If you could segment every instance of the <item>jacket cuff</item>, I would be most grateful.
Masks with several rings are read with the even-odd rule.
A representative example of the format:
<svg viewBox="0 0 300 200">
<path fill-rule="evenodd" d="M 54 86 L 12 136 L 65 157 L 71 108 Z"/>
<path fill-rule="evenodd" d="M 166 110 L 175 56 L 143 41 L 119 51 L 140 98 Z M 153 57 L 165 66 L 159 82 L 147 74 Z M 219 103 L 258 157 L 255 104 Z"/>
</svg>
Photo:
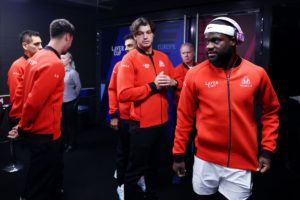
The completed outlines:
<svg viewBox="0 0 300 200">
<path fill-rule="evenodd" d="M 152 83 L 148 83 L 152 91 L 157 91 L 158 90 L 154 82 L 150 82 Z"/>
<path fill-rule="evenodd" d="M 261 156 L 269 159 L 273 159 L 272 158 L 274 154 L 274 153 L 268 150 L 261 150 L 260 155 Z"/>
<path fill-rule="evenodd" d="M 114 118 L 118 118 L 117 113 L 112 113 L 114 114 L 110 114 L 110 118 L 113 119 Z"/>
<path fill-rule="evenodd" d="M 174 155 L 173 157 L 173 161 L 176 162 L 183 162 L 184 160 L 184 155 L 183 154 L 181 155 Z"/>
</svg>

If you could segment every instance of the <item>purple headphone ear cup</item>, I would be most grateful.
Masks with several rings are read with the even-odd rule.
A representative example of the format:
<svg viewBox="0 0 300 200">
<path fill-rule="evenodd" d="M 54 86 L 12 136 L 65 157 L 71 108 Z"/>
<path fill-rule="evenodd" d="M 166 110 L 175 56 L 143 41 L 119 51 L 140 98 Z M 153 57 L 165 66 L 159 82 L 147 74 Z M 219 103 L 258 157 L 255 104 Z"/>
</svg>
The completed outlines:
<svg viewBox="0 0 300 200">
<path fill-rule="evenodd" d="M 245 39 L 244 34 L 245 33 L 236 32 L 236 38 L 239 44 L 243 42 L 244 42 Z"/>
<path fill-rule="evenodd" d="M 214 19 L 211 21 L 220 20 L 226 21 L 233 25 L 236 29 L 236 39 L 238 43 L 239 44 L 243 43 L 245 40 L 245 36 L 241 28 L 237 22 L 230 18 L 226 17 L 218 17 Z"/>
</svg>

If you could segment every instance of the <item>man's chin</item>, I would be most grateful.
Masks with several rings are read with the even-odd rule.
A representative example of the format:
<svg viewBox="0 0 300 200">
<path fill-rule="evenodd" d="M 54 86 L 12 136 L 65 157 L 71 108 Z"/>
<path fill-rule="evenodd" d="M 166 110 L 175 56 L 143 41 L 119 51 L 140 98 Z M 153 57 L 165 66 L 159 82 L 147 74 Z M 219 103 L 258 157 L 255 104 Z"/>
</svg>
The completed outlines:
<svg viewBox="0 0 300 200">
<path fill-rule="evenodd" d="M 208 59 L 212 64 L 217 63 L 217 58 L 215 57 L 208 57 Z"/>
<path fill-rule="evenodd" d="M 210 63 L 216 67 L 221 67 L 222 65 L 219 61 L 218 59 L 209 59 Z"/>
<path fill-rule="evenodd" d="M 152 46 L 150 45 L 143 45 L 142 48 L 144 49 L 148 49 Z"/>
</svg>

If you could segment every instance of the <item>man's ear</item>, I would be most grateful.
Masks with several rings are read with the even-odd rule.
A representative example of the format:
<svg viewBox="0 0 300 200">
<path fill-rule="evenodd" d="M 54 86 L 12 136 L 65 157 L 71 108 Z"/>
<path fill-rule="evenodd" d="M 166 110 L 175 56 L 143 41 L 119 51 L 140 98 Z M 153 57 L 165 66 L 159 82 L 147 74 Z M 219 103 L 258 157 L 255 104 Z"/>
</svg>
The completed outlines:
<svg viewBox="0 0 300 200">
<path fill-rule="evenodd" d="M 67 41 L 71 40 L 71 35 L 68 33 L 67 32 L 64 36 L 64 40 Z"/>
<path fill-rule="evenodd" d="M 22 47 L 24 50 L 28 50 L 28 43 L 24 42 L 22 42 Z"/>
<path fill-rule="evenodd" d="M 237 39 L 233 37 L 232 37 L 230 41 L 230 45 L 233 46 L 237 46 Z"/>
</svg>

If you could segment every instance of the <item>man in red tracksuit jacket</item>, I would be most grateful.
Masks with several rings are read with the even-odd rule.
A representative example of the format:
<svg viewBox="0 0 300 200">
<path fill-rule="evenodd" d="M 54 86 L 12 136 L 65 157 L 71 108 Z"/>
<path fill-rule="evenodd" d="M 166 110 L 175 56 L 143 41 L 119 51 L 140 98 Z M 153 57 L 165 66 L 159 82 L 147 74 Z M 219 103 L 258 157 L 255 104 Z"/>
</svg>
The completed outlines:
<svg viewBox="0 0 300 200">
<path fill-rule="evenodd" d="M 252 182 L 251 171 L 259 171 L 264 174 L 271 166 L 271 157 L 275 150 L 279 123 L 278 113 L 280 106 L 270 80 L 264 69 L 236 55 L 236 46 L 244 41 L 244 35 L 239 25 L 232 19 L 225 17 L 220 17 L 210 21 L 205 30 L 206 48 L 208 60 L 201 63 L 187 73 L 179 102 L 177 114 L 177 123 L 173 150 L 174 158 L 173 170 L 180 176 L 185 176 L 185 165 L 183 157 L 186 151 L 186 146 L 195 116 L 197 132 L 195 143 L 197 151 L 195 156 L 193 172 L 193 189 L 197 195 L 197 199 L 219 199 L 219 195 L 224 196 L 228 199 L 246 200 L 251 196 Z M 255 110 L 255 106 L 261 106 L 262 112 L 261 120 L 262 130 L 260 149 L 258 149 L 257 139 L 258 137 Z"/>
<path fill-rule="evenodd" d="M 179 99 L 185 77 L 187 72 L 191 69 L 197 64 L 195 61 L 195 52 L 194 45 L 190 43 L 183 43 L 181 46 L 180 50 L 180 54 L 182 61 L 182 63 L 176 66 L 174 70 L 174 75 L 175 79 L 179 82 L 178 86 L 174 91 L 174 102 L 176 111 L 178 106 Z M 187 160 L 187 168 L 192 168 L 193 158 L 195 149 L 194 144 L 194 138 L 196 133 L 196 129 L 194 125 L 193 127 L 188 144 L 186 155 Z M 174 184 L 178 184 L 181 179 L 176 176 L 173 177 L 173 182 Z M 176 112 L 174 117 L 176 123 L 177 116 L 177 112 Z M 174 138 L 174 134 L 173 136 L 172 140 Z"/>
<path fill-rule="evenodd" d="M 120 102 L 133 102 L 133 106 L 130 114 L 130 118 L 135 121 L 130 124 L 129 137 L 130 142 L 128 163 L 125 175 L 125 200 L 139 200 L 143 199 L 143 193 L 137 185 L 137 183 L 141 176 L 145 176 L 146 190 L 146 199 L 157 199 L 155 191 L 156 184 L 155 179 L 157 163 L 156 159 L 159 155 L 158 150 L 161 145 L 167 145 L 161 141 L 167 138 L 168 128 L 167 130 L 168 114 L 168 101 L 166 93 L 166 89 L 170 87 L 176 87 L 178 82 L 173 79 L 173 66 L 167 55 L 159 51 L 153 50 L 152 47 L 155 29 L 154 24 L 146 18 L 141 17 L 135 20 L 131 25 L 130 29 L 137 43 L 137 49 L 132 50 L 123 57 L 117 78 L 117 89 Z"/>
<path fill-rule="evenodd" d="M 181 83 L 181 84 L 179 84 L 175 91 L 174 96 L 174 101 L 176 108 L 177 108 L 179 100 L 181 89 L 182 91 L 182 84 L 185 78 L 187 71 L 192 68 L 196 65 L 195 58 L 195 53 L 194 46 L 190 43 L 185 43 L 181 45 L 180 52 L 182 63 L 176 66 L 174 70 L 174 76 L 177 81 Z"/>
<path fill-rule="evenodd" d="M 113 69 L 108 89 L 109 103 L 109 114 L 111 118 L 110 124 L 111 126 L 114 130 L 118 130 L 120 123 L 119 125 L 118 110 L 120 115 L 120 119 L 129 120 L 130 116 L 131 102 L 119 102 L 117 94 L 117 76 L 121 62 L 122 61 L 118 61 L 115 65 Z M 124 36 L 125 45 L 125 49 L 126 53 L 136 48 L 136 42 L 131 34 Z"/>
<path fill-rule="evenodd" d="M 21 116 L 22 106 L 17 106 L 13 107 L 13 104 L 20 105 L 20 104 L 14 101 L 15 92 L 16 88 L 21 81 L 25 70 L 25 66 L 28 64 L 27 59 L 32 57 L 36 52 L 42 49 L 42 41 L 38 32 L 30 30 L 25 30 L 20 34 L 19 39 L 20 37 L 20 42 L 24 51 L 24 55 L 13 62 L 8 72 L 8 80 L 7 82 L 9 90 L 10 97 L 10 101 L 13 108 L 13 109 L 10 110 L 9 117 L 9 123 L 11 128 L 15 126 L 18 122 Z"/>
<path fill-rule="evenodd" d="M 28 145 L 30 152 L 30 164 L 25 189 L 21 199 L 32 200 L 46 200 L 61 199 L 62 177 L 62 170 L 63 162 L 62 158 L 61 131 L 60 127 L 64 86 L 64 76 L 65 72 L 63 63 L 60 59 L 60 55 L 66 53 L 73 41 L 74 27 L 70 22 L 64 19 L 56 19 L 50 23 L 50 41 L 44 49 L 36 53 L 33 57 L 28 60 L 29 64 L 25 67 L 24 78 L 22 82 L 17 87 L 15 95 L 16 99 L 21 98 L 23 105 L 21 119 L 18 125 L 18 130 L 13 129 L 9 133 L 9 137 L 14 138 L 19 134 L 23 136 Z"/>
<path fill-rule="evenodd" d="M 116 153 L 116 177 L 118 186 L 117 191 L 120 199 L 124 199 L 124 180 L 125 172 L 127 165 L 128 161 L 129 143 L 129 135 L 130 113 L 132 102 L 119 102 L 117 94 L 117 76 L 121 62 L 120 60 L 114 67 L 111 77 L 108 89 L 109 104 L 110 124 L 113 129 L 117 131 L 119 130 L 118 135 L 118 139 Z M 126 53 L 136 48 L 136 42 L 132 34 L 129 34 L 124 36 L 125 48 Z M 144 179 L 142 178 L 139 182 L 140 185 L 144 190 L 145 186 Z M 119 119 L 118 116 L 118 111 L 119 113 Z"/>
</svg>

